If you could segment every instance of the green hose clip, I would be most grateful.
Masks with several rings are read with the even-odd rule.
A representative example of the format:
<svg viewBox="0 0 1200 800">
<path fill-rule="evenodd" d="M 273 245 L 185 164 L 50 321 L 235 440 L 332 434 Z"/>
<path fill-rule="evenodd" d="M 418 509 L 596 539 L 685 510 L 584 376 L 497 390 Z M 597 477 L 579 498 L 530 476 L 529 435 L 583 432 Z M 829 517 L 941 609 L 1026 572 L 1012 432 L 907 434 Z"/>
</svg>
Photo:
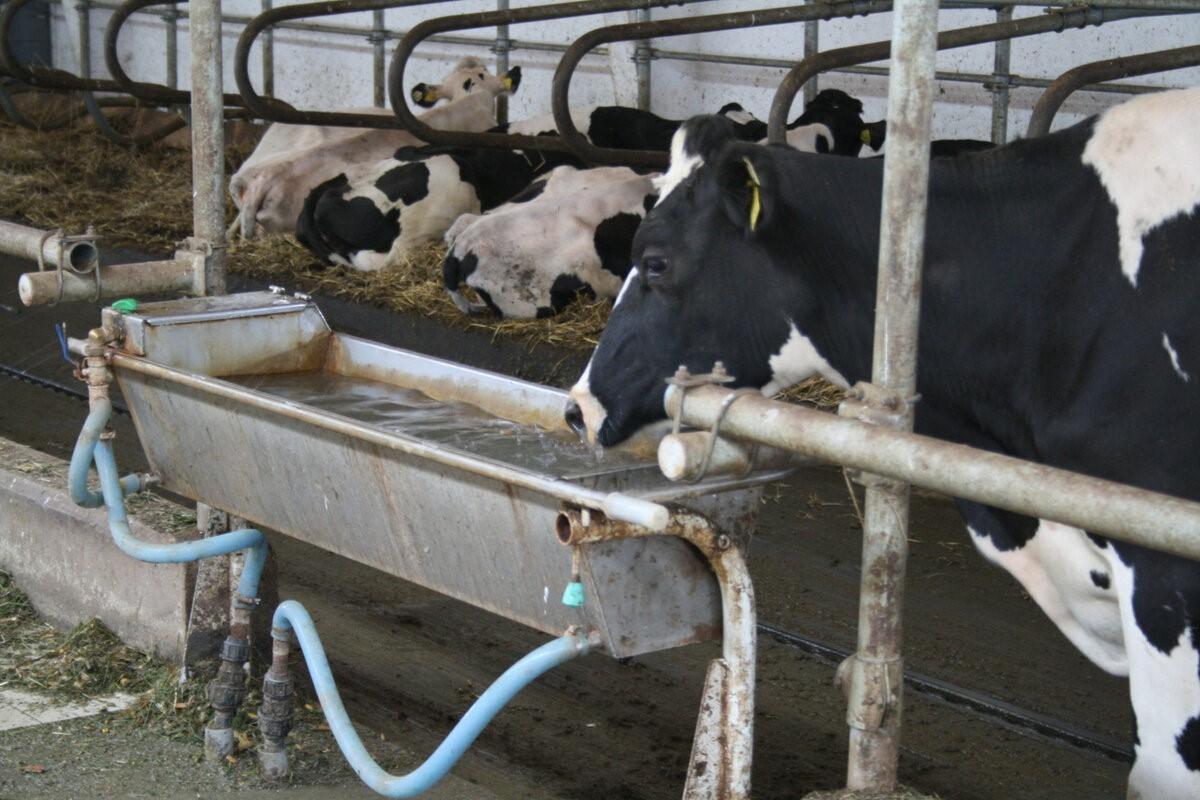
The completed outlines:
<svg viewBox="0 0 1200 800">
<path fill-rule="evenodd" d="M 113 310 L 123 314 L 131 313 L 137 309 L 139 304 L 137 300 L 132 298 L 123 298 L 115 301 L 110 305 Z"/>
</svg>

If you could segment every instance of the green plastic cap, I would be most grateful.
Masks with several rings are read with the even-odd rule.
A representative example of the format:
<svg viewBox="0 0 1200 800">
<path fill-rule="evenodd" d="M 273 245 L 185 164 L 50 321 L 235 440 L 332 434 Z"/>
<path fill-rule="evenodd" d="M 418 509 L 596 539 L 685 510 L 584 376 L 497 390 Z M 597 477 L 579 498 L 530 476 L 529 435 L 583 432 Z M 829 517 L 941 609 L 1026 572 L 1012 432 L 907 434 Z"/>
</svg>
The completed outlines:
<svg viewBox="0 0 1200 800">
<path fill-rule="evenodd" d="M 111 306 L 114 310 L 123 313 L 130 313 L 134 311 L 138 308 L 138 300 L 131 298 L 123 298 L 113 302 Z"/>
<path fill-rule="evenodd" d="M 582 582 L 573 581 L 567 584 L 562 597 L 562 603 L 566 606 L 574 608 L 578 608 L 584 606 L 584 588 Z"/>
</svg>

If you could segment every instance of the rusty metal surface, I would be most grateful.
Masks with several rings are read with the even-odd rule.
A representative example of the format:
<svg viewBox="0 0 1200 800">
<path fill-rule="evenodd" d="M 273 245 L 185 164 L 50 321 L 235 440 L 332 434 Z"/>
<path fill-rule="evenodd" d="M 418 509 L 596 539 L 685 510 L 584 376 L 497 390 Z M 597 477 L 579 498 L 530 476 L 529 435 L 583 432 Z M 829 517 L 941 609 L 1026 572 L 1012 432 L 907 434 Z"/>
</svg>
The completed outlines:
<svg viewBox="0 0 1200 800">
<path fill-rule="evenodd" d="M 203 258 L 203 275 L 196 274 L 196 294 L 220 295 L 225 293 L 225 187 L 224 108 L 220 0 L 194 0 L 190 4 L 191 101 L 193 234 L 189 249 Z"/>
<path fill-rule="evenodd" d="M 1032 111 L 1026 137 L 1042 136 L 1049 132 L 1055 115 L 1061 106 L 1073 92 L 1093 84 L 1116 79 L 1132 77 L 1200 65 L 1200 45 L 1196 45 L 1085 64 L 1065 72 L 1051 83 L 1039 98 Z"/>
<path fill-rule="evenodd" d="M 1088 26 L 1170 12 L 1158 10 L 1135 10 L 1119 8 L 1083 7 L 1064 9 L 1037 16 L 946 31 L 937 34 L 937 50 L 943 50 Z M 768 124 L 768 140 L 773 143 L 782 143 L 785 139 L 787 119 L 794 99 L 806 82 L 822 72 L 889 58 L 892 44 L 889 40 L 831 50 L 804 59 L 789 72 L 781 83 L 772 102 Z"/>
<path fill-rule="evenodd" d="M 144 308 L 151 322 L 135 314 L 122 318 L 128 350 L 146 353 L 144 357 L 113 353 L 113 365 L 151 465 L 171 490 L 550 633 L 559 633 L 570 624 L 586 624 L 600 630 L 609 653 L 624 656 L 712 638 L 720 633 L 719 588 L 705 559 L 692 547 L 671 537 L 591 543 L 584 548 L 581 575 L 588 600 L 581 613 L 558 602 L 572 569 L 571 555 L 555 538 L 555 522 L 561 502 L 601 507 L 613 491 L 648 496 L 659 502 L 678 502 L 708 515 L 722 529 L 748 537 L 756 517 L 761 483 L 778 473 L 684 487 L 672 487 L 652 466 L 603 470 L 569 479 L 535 473 L 267 395 L 199 373 L 243 369 L 251 348 L 234 340 L 253 340 L 262 351 L 254 370 L 310 366 L 404 383 L 476 405 L 527 407 L 532 418 L 560 421 L 566 393 L 359 340 L 335 336 L 326 349 L 327 328 L 316 329 L 307 309 L 247 317 L 234 308 L 227 319 L 206 317 L 195 303 L 234 303 L 235 297 L 178 303 L 182 322 L 167 324 L 161 306 Z M 184 372 L 151 362 L 167 356 L 196 372 Z M 331 357 L 315 365 L 314 354 Z"/>
<path fill-rule="evenodd" d="M 620 41 L 643 41 L 651 38 L 676 36 L 861 15 L 891 10 L 891 0 L 844 0 L 837 2 L 680 18 L 650 22 L 639 22 L 609 26 L 591 31 L 573 42 L 564 54 L 555 72 L 552 87 L 552 107 L 557 128 L 562 139 L 579 157 L 592 164 L 618 164 L 634 166 L 666 167 L 669 154 L 653 151 L 619 150 L 594 146 L 579 133 L 570 116 L 569 95 L 571 77 L 585 55 L 599 45 Z"/>
</svg>

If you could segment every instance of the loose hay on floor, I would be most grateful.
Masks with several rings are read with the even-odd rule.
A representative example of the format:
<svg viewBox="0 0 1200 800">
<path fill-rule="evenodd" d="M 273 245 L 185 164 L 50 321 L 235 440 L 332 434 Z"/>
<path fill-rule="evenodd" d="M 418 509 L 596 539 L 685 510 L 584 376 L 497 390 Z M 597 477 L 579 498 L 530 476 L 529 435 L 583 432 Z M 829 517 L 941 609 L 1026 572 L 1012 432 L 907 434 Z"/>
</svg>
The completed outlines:
<svg viewBox="0 0 1200 800">
<path fill-rule="evenodd" d="M 157 255 L 166 254 L 191 233 L 191 154 L 177 150 L 121 148 L 82 125 L 38 133 L 0 121 L 0 218 L 24 221 L 35 226 L 81 232 L 91 223 L 103 238 L 102 248 L 131 247 Z M 312 294 L 318 294 L 404 313 L 417 313 L 458 328 L 481 330 L 495 337 L 513 337 L 533 347 L 542 344 L 568 350 L 589 350 L 595 346 L 608 318 L 609 301 L 578 299 L 558 315 L 546 319 L 520 320 L 461 315 L 441 286 L 441 262 L 445 251 L 440 242 L 425 246 L 397 267 L 368 274 L 340 267 L 323 268 L 293 237 L 278 235 L 255 240 L 231 242 L 229 253 L 229 271 Z M 823 381 L 809 381 L 788 391 L 781 399 L 832 408 L 840 399 L 841 391 Z M 230 175 L 247 153 L 231 151 L 225 162 Z M 232 221 L 235 210 L 227 197 L 227 220 Z"/>
</svg>

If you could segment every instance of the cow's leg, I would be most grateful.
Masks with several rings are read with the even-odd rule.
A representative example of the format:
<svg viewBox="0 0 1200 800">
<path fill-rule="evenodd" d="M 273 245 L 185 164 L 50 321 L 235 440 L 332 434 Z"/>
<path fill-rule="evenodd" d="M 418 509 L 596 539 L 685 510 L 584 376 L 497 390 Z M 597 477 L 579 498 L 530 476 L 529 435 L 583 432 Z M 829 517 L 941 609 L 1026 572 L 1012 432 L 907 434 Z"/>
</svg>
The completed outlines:
<svg viewBox="0 0 1200 800">
<path fill-rule="evenodd" d="M 1130 694 L 1135 717 L 1134 764 L 1130 774 L 1128 796 L 1132 800 L 1193 800 L 1200 797 L 1200 637 L 1200 565 L 1130 545 L 1111 543 L 1114 582 L 1119 598 L 1129 662 Z"/>
<path fill-rule="evenodd" d="M 1111 574 L 1112 570 L 1102 542 L 1094 541 L 1082 530 L 964 501 L 958 501 L 976 547 L 988 558 L 1011 573 L 1071 642 L 1094 663 L 1114 675 L 1128 674 L 1123 637 L 1122 621 Z"/>
</svg>

